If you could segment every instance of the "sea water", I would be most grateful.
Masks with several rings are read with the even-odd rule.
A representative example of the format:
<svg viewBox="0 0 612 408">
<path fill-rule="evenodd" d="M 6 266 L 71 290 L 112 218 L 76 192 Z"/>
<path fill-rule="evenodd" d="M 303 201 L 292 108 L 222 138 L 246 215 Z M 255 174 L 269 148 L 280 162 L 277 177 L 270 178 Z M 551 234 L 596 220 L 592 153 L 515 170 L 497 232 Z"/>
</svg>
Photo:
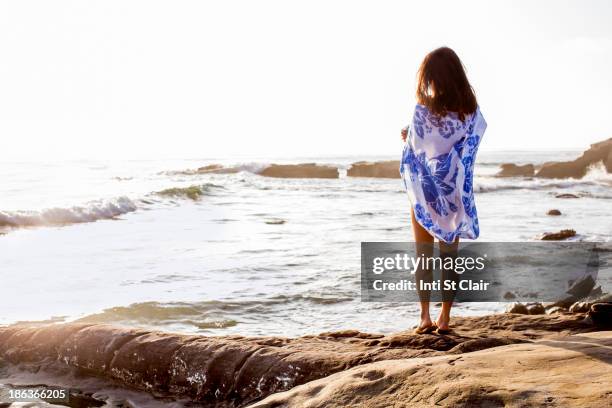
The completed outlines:
<svg viewBox="0 0 612 408">
<path fill-rule="evenodd" d="M 354 161 L 390 159 L 394 157 L 317 157 L 313 158 L 255 158 L 249 161 L 211 158 L 192 160 L 29 162 L 0 163 L 0 285 L 0 325 L 24 321 L 79 321 L 120 323 L 164 330 L 219 335 L 227 334 L 295 336 L 344 329 L 389 333 L 414 326 L 419 311 L 415 303 L 365 303 L 360 301 L 360 242 L 365 241 L 411 241 L 408 200 L 399 179 L 346 178 L 346 170 Z M 581 180 L 556 180 L 494 177 L 502 162 L 539 164 L 546 161 L 572 159 L 580 152 L 480 152 L 476 168 L 475 189 L 482 241 L 531 241 L 543 232 L 571 228 L 577 230 L 577 240 L 610 241 L 612 237 L 612 177 L 596 166 Z M 289 179 L 260 177 L 256 172 L 268 164 L 313 162 L 339 166 L 339 179 Z M 457 305 L 455 314 L 472 315 L 502 311 L 503 303 L 466 303 Z M 189 170 L 215 163 L 241 168 L 235 174 L 198 174 Z M 569 199 L 555 198 L 558 193 L 573 193 L 581 198 Z M 177 188 L 192 187 L 190 195 L 176 195 Z M 551 208 L 562 210 L 559 217 L 545 215 Z"/>
</svg>

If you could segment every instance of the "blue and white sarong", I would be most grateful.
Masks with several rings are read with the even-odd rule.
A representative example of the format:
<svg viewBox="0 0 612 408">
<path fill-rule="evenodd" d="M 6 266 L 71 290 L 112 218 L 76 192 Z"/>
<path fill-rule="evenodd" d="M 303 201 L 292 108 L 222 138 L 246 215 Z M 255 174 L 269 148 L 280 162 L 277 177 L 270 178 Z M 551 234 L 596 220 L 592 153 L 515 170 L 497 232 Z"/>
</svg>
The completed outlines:
<svg viewBox="0 0 612 408">
<path fill-rule="evenodd" d="M 400 173 L 413 208 L 416 220 L 433 236 L 447 243 L 452 243 L 457 237 L 471 239 L 476 239 L 479 234 L 479 224 L 473 194 L 473 173 L 477 150 L 487 126 L 479 108 L 472 114 L 466 115 L 462 122 L 456 113 L 450 112 L 442 118 L 432 113 L 423 105 L 417 104 L 400 163 Z"/>
</svg>

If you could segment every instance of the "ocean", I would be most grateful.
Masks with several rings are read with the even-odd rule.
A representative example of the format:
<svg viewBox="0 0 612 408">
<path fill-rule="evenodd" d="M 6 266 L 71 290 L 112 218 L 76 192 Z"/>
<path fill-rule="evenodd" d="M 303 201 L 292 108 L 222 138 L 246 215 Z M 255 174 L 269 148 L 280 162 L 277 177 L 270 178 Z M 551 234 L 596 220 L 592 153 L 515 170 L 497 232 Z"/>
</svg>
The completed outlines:
<svg viewBox="0 0 612 408">
<path fill-rule="evenodd" d="M 309 158 L 255 158 L 248 161 L 210 158 L 179 160 L 5 162 L 0 165 L 0 267 L 1 271 L 0 324 L 29 321 L 60 322 L 77 321 L 113 323 L 206 335 L 271 335 L 296 336 L 345 329 L 387 333 L 410 328 L 417 322 L 418 306 L 412 303 L 364 303 L 360 301 L 360 242 L 365 241 L 411 241 L 408 200 L 399 179 L 346 178 L 346 169 L 359 160 L 386 160 L 398 157 L 313 157 Z M 535 163 L 576 158 L 580 151 L 545 152 L 480 152 L 476 168 L 475 187 L 482 241 L 534 241 L 543 232 L 571 228 L 577 230 L 576 240 L 612 241 L 612 176 L 596 166 L 581 180 L 555 180 L 493 177 L 502 162 Z M 340 167 L 339 179 L 284 179 L 259 176 L 256 172 L 270 163 L 329 163 Z M 504 303 L 466 303 L 457 305 L 455 315 L 477 315 L 503 311 Z M 214 163 L 241 168 L 235 174 L 198 174 L 189 170 Z M 560 192 L 579 195 L 574 199 L 555 198 Z M 553 207 L 564 214 L 553 218 L 545 213 Z"/>
</svg>

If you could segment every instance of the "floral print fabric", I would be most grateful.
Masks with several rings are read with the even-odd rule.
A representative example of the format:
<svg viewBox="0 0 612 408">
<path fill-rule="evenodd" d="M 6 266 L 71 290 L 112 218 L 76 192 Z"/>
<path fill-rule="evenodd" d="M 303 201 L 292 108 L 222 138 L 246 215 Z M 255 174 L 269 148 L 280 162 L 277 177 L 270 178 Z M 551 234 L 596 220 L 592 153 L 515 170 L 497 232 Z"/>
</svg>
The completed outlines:
<svg viewBox="0 0 612 408">
<path fill-rule="evenodd" d="M 416 220 L 433 236 L 447 243 L 453 242 L 457 237 L 471 239 L 476 239 L 479 234 L 479 224 L 473 194 L 473 173 L 476 154 L 487 125 L 479 109 L 461 121 L 456 113 L 452 112 L 442 118 L 434 114 L 422 105 L 417 104 L 400 163 L 400 173 L 414 210 Z"/>
</svg>

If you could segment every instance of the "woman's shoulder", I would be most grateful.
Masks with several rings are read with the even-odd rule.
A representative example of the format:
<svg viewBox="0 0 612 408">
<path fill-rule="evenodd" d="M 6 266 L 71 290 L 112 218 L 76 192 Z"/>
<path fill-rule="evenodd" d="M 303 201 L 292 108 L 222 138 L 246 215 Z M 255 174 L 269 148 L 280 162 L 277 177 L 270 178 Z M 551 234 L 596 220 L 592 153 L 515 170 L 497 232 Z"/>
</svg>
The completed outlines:
<svg viewBox="0 0 612 408">
<path fill-rule="evenodd" d="M 416 102 L 414 111 L 417 112 L 426 113 L 429 115 L 436 116 L 426 105 Z M 477 105 L 475 111 L 469 114 L 468 116 L 477 115 L 479 114 L 482 115 L 480 105 Z M 451 117 L 456 117 L 458 116 L 458 112 L 452 111 L 448 111 L 445 116 Z"/>
<path fill-rule="evenodd" d="M 429 108 L 425 105 L 418 103 L 417 102 L 414 109 L 414 113 L 413 115 L 415 119 L 426 120 L 430 119 L 434 117 L 434 115 Z"/>
<path fill-rule="evenodd" d="M 436 122 L 442 119 L 455 119 L 459 116 L 457 112 L 447 111 L 445 115 L 440 115 L 433 112 L 430 108 L 425 105 L 420 103 L 416 103 L 415 108 L 415 115 L 419 115 L 426 119 L 430 119 Z"/>
<path fill-rule="evenodd" d="M 416 102 L 414 113 L 413 120 L 424 123 L 434 127 L 438 127 L 444 124 L 449 120 L 456 121 L 458 120 L 459 116 L 456 112 L 447 111 L 445 115 L 440 115 L 433 112 L 430 108 L 425 105 Z"/>
<path fill-rule="evenodd" d="M 430 112 L 429 108 L 425 105 L 418 103 L 417 102 L 414 109 L 416 113 L 416 111 L 426 112 Z"/>
</svg>

